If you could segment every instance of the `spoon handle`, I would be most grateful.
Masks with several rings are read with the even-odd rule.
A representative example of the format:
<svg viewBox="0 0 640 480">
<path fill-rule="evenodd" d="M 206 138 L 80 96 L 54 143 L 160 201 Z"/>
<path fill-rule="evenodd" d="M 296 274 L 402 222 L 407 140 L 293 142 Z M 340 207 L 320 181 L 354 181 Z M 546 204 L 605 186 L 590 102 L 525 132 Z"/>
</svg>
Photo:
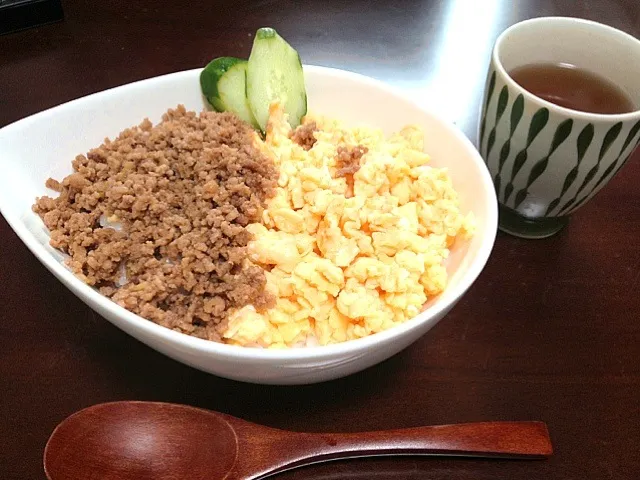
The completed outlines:
<svg viewBox="0 0 640 480">
<path fill-rule="evenodd" d="M 541 459 L 552 455 L 552 448 L 546 424 L 539 422 L 528 422 L 490 422 L 421 427 L 405 429 L 344 434 L 296 434 L 287 438 L 280 447 L 286 449 L 287 455 L 282 455 L 282 461 L 275 469 L 268 472 L 269 475 L 305 465 L 339 459 L 388 455 L 420 455 L 465 456 L 488 458 Z M 256 478 L 264 478 L 268 475 L 264 474 Z"/>
<path fill-rule="evenodd" d="M 541 422 L 487 422 L 423 427 L 353 434 L 333 435 L 339 450 L 348 450 L 352 453 L 395 454 L 462 455 L 488 457 L 529 458 L 543 458 L 551 455 L 552 449 L 546 425 Z"/>
</svg>

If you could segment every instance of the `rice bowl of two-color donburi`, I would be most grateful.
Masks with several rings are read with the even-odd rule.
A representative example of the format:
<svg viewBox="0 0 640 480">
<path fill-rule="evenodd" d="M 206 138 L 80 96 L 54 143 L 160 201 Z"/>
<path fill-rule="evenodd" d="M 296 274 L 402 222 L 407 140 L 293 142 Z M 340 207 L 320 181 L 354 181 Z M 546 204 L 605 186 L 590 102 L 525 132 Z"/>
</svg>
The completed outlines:
<svg viewBox="0 0 640 480">
<path fill-rule="evenodd" d="M 0 130 L 1 162 L 15 173 L 11 181 L 4 179 L 0 199 L 3 216 L 39 260 L 87 305 L 130 335 L 178 361 L 220 376 L 250 382 L 274 384 L 313 383 L 352 374 L 392 356 L 422 336 L 454 306 L 479 275 L 493 247 L 497 223 L 497 204 L 491 180 L 476 149 L 454 126 L 380 82 L 356 74 L 322 67 L 304 66 L 308 110 L 295 126 L 280 103 L 270 103 L 264 132 L 249 127 L 229 113 L 214 112 L 197 87 L 200 70 L 180 72 L 105 91 L 35 115 Z"/>
</svg>

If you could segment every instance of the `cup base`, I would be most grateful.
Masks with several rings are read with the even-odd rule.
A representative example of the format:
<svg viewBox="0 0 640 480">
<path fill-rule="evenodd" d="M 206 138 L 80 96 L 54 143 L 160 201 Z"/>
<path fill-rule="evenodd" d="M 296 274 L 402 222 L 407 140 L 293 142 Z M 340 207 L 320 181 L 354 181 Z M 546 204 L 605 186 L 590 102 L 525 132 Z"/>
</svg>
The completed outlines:
<svg viewBox="0 0 640 480">
<path fill-rule="evenodd" d="M 518 237 L 528 239 L 540 239 L 549 237 L 554 235 L 564 228 L 569 222 L 569 217 L 528 218 L 505 206 L 499 204 L 499 229 L 508 234 Z"/>
</svg>

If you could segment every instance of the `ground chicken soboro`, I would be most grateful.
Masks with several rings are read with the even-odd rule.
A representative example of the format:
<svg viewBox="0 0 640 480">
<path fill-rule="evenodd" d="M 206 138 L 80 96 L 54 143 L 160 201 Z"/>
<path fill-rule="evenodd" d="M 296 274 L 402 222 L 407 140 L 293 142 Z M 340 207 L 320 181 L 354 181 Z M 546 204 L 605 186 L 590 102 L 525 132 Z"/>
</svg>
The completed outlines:
<svg viewBox="0 0 640 480">
<path fill-rule="evenodd" d="M 51 235 L 51 245 L 69 254 L 68 265 L 84 281 L 129 310 L 166 327 L 199 337 L 218 340 L 229 310 L 251 304 L 259 309 L 270 306 L 270 297 L 265 291 L 265 272 L 247 261 L 247 244 L 252 237 L 245 227 L 260 220 L 266 201 L 274 195 L 278 173 L 272 161 L 255 147 L 255 132 L 231 114 L 207 112 L 197 115 L 180 106 L 165 113 L 162 122 L 154 127 L 147 119 L 138 127 L 125 130 L 117 138 L 73 160 L 74 172 L 60 183 L 50 178 L 46 186 L 61 192 L 57 198 L 40 197 L 32 209 L 41 216 Z"/>
<path fill-rule="evenodd" d="M 310 150 L 316 142 L 314 134 L 317 130 L 316 122 L 310 122 L 308 123 L 304 123 L 300 125 L 294 130 L 291 133 L 291 139 L 296 143 L 301 146 L 306 150 Z"/>
</svg>

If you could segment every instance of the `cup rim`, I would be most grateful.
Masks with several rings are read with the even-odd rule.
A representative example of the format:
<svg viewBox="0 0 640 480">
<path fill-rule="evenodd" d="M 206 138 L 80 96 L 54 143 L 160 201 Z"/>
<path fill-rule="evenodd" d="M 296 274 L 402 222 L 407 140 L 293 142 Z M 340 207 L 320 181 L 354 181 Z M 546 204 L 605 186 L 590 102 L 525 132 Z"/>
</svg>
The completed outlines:
<svg viewBox="0 0 640 480">
<path fill-rule="evenodd" d="M 607 122 L 618 121 L 623 122 L 640 118 L 640 105 L 636 105 L 635 110 L 626 113 L 612 114 L 595 113 L 576 110 L 558 105 L 542 98 L 525 89 L 510 76 L 499 58 L 500 48 L 504 42 L 506 36 L 515 30 L 527 24 L 551 22 L 558 23 L 577 23 L 600 29 L 616 35 L 622 36 L 640 46 L 640 40 L 626 32 L 606 24 L 578 17 L 554 16 L 545 16 L 532 18 L 515 23 L 504 30 L 497 38 L 492 51 L 492 58 L 495 68 L 505 79 L 508 85 L 522 94 L 527 99 L 538 103 L 550 110 L 581 120 Z"/>
</svg>

